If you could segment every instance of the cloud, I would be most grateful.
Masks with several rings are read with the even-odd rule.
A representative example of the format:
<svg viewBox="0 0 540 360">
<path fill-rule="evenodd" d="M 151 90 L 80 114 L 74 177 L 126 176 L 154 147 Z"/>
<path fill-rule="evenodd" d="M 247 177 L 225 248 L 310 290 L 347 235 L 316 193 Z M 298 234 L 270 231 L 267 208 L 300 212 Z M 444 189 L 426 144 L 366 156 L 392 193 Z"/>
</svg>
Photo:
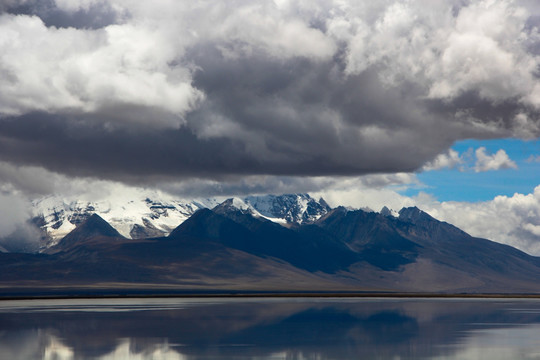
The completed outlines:
<svg viewBox="0 0 540 360">
<path fill-rule="evenodd" d="M 488 99 L 501 100 L 516 96 L 522 97 L 523 101 L 528 102 L 527 96 L 532 92 L 536 84 L 536 80 L 533 74 L 536 63 L 535 58 L 526 52 L 519 41 L 512 37 L 525 35 L 524 24 L 528 15 L 526 9 L 517 7 L 510 1 L 480 1 L 473 3 L 466 8 L 462 9 L 456 19 L 454 30 L 446 39 L 446 45 L 439 63 L 439 68 L 445 75 L 443 79 L 437 79 L 433 84 L 430 90 L 430 95 L 436 97 L 453 97 L 456 93 L 471 90 L 478 91 L 481 96 Z M 539 105 L 533 100 L 534 106 Z"/>
<path fill-rule="evenodd" d="M 514 168 L 512 169 L 517 169 L 517 165 L 514 161 L 509 158 L 507 154 L 503 149 L 499 149 L 495 154 L 490 155 L 486 153 L 486 147 L 481 147 L 475 150 L 476 159 L 476 163 L 474 169 L 477 172 L 482 172 L 496 170 Z"/>
<path fill-rule="evenodd" d="M 462 172 L 472 171 L 481 172 L 512 168 L 515 169 L 519 168 L 513 160 L 511 160 L 505 150 L 499 149 L 495 154 L 488 154 L 485 147 L 480 147 L 475 150 L 471 147 L 467 152 L 460 154 L 456 150 L 450 149 L 445 153 L 439 154 L 434 160 L 427 163 L 422 167 L 421 171 L 431 171 L 445 169 L 452 169 L 459 166 L 458 170 Z M 530 162 L 536 162 L 536 157 L 532 155 L 525 161 Z"/>
<path fill-rule="evenodd" d="M 458 226 L 472 235 L 496 241 L 516 247 L 531 254 L 540 255 L 540 186 L 537 186 L 531 194 L 521 194 L 517 193 L 510 197 L 506 196 L 498 196 L 490 201 L 476 203 L 460 202 L 437 202 L 433 198 L 425 197 L 423 203 L 419 205 L 433 216 Z"/>
<path fill-rule="evenodd" d="M 29 222 L 31 215 L 31 208 L 30 201 L 23 194 L 16 192 L 5 192 L 4 189 L 0 189 L 0 212 L 2 215 L 0 218 L 0 247 L 9 251 L 20 252 L 36 252 L 39 248 L 40 235 L 36 228 Z"/>
<path fill-rule="evenodd" d="M 117 11 L 113 4 L 103 1 L 89 1 L 84 4 L 77 4 L 77 2 L 67 2 L 60 7 L 60 1 L 50 0 L 11 0 L 0 2 L 0 12 L 4 11 L 17 15 L 24 15 L 37 16 L 49 27 L 53 26 L 59 28 L 99 29 L 119 22 L 122 17 L 122 13 Z"/>
<path fill-rule="evenodd" d="M 536 72 L 539 62 L 538 10 L 533 2 L 491 1 L 381 1 L 376 3 L 349 1 L 239 1 L 158 1 L 108 0 L 6 2 L 0 20 L 0 160 L 16 166 L 31 166 L 67 176 L 100 178 L 136 184 L 199 179 L 210 182 L 261 176 L 349 176 L 406 172 L 454 165 L 458 160 L 448 149 L 455 141 L 466 138 L 482 139 L 513 136 L 536 138 L 540 133 L 540 92 Z"/>
<path fill-rule="evenodd" d="M 423 166 L 422 170 L 427 171 L 438 170 L 446 168 L 451 169 L 463 163 L 464 161 L 457 151 L 453 150 L 454 149 L 449 149 L 447 153 L 439 154 L 434 160 L 429 162 Z"/>
<path fill-rule="evenodd" d="M 367 15 L 374 11 L 364 4 L 356 7 L 348 3 L 341 20 L 347 24 L 350 47 L 347 60 L 348 71 L 354 73 L 363 71 L 371 65 L 382 63 L 387 66 L 382 73 L 387 81 L 391 83 L 407 80 L 421 83 L 428 91 L 427 95 L 432 98 L 451 99 L 467 92 L 476 92 L 483 98 L 497 101 L 518 96 L 525 102 L 536 102 L 529 98 L 536 84 L 534 73 L 537 61 L 523 46 L 525 41 L 537 42 L 537 33 L 526 30 L 525 25 L 529 14 L 527 9 L 511 1 L 489 1 L 464 2 L 457 1 L 432 1 L 428 4 L 422 1 L 400 2 L 386 2 L 386 6 L 380 7 L 372 19 Z"/>
<path fill-rule="evenodd" d="M 526 160 L 526 162 L 531 163 L 540 163 L 540 155 L 530 155 Z"/>
<path fill-rule="evenodd" d="M 167 39 L 160 33 L 147 28 L 128 25 L 118 26 L 112 25 L 100 30 L 62 29 L 46 26 L 38 16 L 0 15 L 0 47 L 5 55 L 0 62 L 0 67 L 4 80 L 0 88 L 0 115 L 14 116 L 36 111 L 82 114 L 91 113 L 99 114 L 111 121 L 142 121 L 141 116 L 158 115 L 153 121 L 157 123 L 164 122 L 170 125 L 181 123 L 181 118 L 202 98 L 202 94 L 191 86 L 191 74 L 189 69 L 181 66 L 172 67 L 167 64 L 175 60 L 176 54 L 166 48 Z M 137 110 L 144 113 L 139 116 Z"/>
<path fill-rule="evenodd" d="M 76 1 L 70 0 L 53 0 L 58 8 L 70 12 L 74 12 L 82 10 L 87 10 L 98 5 L 106 3 L 105 1 L 101 0 L 74 0 Z"/>
<path fill-rule="evenodd" d="M 29 217 L 28 206 L 27 200 L 22 197 L 15 194 L 10 194 L 0 193 L 0 208 L 2 215 L 0 218 L 0 237 L 3 237 L 12 233 Z"/>
<path fill-rule="evenodd" d="M 17 7 L 23 6 L 27 4 L 32 2 L 32 0 L 4 0 L 0 1 L 0 11 L 5 11 L 10 10 Z"/>
</svg>

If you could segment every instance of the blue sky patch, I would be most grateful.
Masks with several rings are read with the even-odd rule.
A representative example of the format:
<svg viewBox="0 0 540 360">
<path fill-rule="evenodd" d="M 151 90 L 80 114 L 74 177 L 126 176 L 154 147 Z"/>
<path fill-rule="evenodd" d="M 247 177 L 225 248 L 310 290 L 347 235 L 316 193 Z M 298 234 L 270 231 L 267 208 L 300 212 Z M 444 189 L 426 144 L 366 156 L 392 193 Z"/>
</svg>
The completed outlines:
<svg viewBox="0 0 540 360">
<path fill-rule="evenodd" d="M 511 196 L 515 193 L 530 193 L 540 182 L 540 140 L 527 141 L 518 139 L 497 139 L 495 140 L 467 140 L 458 142 L 451 148 L 459 153 L 463 160 L 463 164 L 454 168 L 420 172 L 417 176 L 422 185 L 409 188 L 401 193 L 410 197 L 416 195 L 421 191 L 434 195 L 439 201 L 464 201 L 473 202 L 490 200 L 499 195 Z M 516 163 L 517 169 L 511 168 L 481 172 L 476 172 L 474 167 L 476 159 L 475 152 L 479 147 L 484 147 L 489 155 L 495 154 L 500 149 L 504 150 L 510 159 Z"/>
</svg>

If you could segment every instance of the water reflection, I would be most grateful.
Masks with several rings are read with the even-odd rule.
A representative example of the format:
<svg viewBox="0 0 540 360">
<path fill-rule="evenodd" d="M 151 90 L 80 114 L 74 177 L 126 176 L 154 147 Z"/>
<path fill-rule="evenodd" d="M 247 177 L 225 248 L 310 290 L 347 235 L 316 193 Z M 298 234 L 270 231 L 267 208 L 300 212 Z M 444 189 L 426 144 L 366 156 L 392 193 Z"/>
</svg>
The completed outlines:
<svg viewBox="0 0 540 360">
<path fill-rule="evenodd" d="M 298 299 L 211 300 L 207 299 L 150 299 L 36 301 L 0 302 L 0 359 L 39 359 L 58 360 L 91 359 L 107 360 L 130 359 L 311 359 L 508 359 L 540 359 L 540 302 L 527 300 L 486 300 L 370 299 Z"/>
</svg>

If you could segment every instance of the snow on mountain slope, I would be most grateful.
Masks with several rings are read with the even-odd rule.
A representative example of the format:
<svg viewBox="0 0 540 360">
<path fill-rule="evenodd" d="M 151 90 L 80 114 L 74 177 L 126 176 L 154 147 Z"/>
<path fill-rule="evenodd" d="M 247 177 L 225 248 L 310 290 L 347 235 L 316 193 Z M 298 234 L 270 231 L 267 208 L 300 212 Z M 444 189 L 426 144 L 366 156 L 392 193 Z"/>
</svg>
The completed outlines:
<svg viewBox="0 0 540 360">
<path fill-rule="evenodd" d="M 249 214 L 254 217 L 259 218 L 265 218 L 269 220 L 283 225 L 287 223 L 286 219 L 277 218 L 261 214 L 261 213 L 250 204 L 244 200 L 236 197 L 234 198 L 230 198 L 221 203 L 212 209 L 215 211 L 239 211 L 244 214 Z"/>
<path fill-rule="evenodd" d="M 66 199 L 55 196 L 46 197 L 34 202 L 34 222 L 48 235 L 50 243 L 46 246 L 54 244 L 92 214 L 96 213 L 127 238 L 136 238 L 160 236 L 166 235 L 200 208 L 205 207 L 204 202 L 193 202 L 177 200 L 158 192 L 142 192 L 129 198 L 118 198 L 114 197 L 92 202 Z"/>
<path fill-rule="evenodd" d="M 380 213 L 381 215 L 389 217 L 399 217 L 399 212 L 395 210 L 391 209 L 390 209 L 386 206 L 385 206 L 381 209 Z"/>
</svg>

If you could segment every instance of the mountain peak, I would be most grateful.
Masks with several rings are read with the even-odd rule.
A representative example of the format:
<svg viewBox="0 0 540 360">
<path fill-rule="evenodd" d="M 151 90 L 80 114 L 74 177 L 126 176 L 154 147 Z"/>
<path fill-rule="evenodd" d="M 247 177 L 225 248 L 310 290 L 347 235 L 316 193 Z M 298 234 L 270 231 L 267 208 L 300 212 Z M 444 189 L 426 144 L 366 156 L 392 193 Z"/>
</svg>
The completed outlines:
<svg viewBox="0 0 540 360">
<path fill-rule="evenodd" d="M 261 196 L 250 196 L 246 197 L 245 201 L 263 215 L 264 217 L 278 219 L 283 219 L 290 223 L 313 223 L 331 210 L 330 206 L 322 198 L 315 200 L 308 194 L 298 193 L 300 194 L 267 195 Z"/>
<path fill-rule="evenodd" d="M 399 212 L 399 220 L 408 222 L 415 223 L 415 224 L 422 221 L 430 221 L 435 220 L 434 218 L 427 213 L 419 209 L 418 207 L 414 206 L 415 207 L 402 208 Z"/>
<path fill-rule="evenodd" d="M 96 235 L 111 237 L 122 237 L 122 235 L 100 216 L 95 213 L 91 215 L 76 228 L 71 232 L 78 232 L 90 230 Z"/>
<path fill-rule="evenodd" d="M 54 248 L 57 250 L 65 250 L 72 247 L 85 240 L 97 237 L 120 238 L 125 239 L 122 235 L 107 222 L 97 214 L 94 213 L 73 230 L 64 237 L 60 241 Z"/>
<path fill-rule="evenodd" d="M 399 213 L 399 220 L 408 223 L 413 224 L 415 229 L 415 236 L 420 236 L 426 239 L 436 240 L 440 243 L 442 241 L 454 241 L 457 239 L 469 239 L 470 235 L 451 224 L 434 218 L 425 212 L 416 207 L 402 208 Z"/>
<path fill-rule="evenodd" d="M 387 217 L 398 217 L 399 215 L 399 213 L 394 210 L 390 209 L 386 206 L 385 206 L 381 209 L 380 214 Z"/>
<path fill-rule="evenodd" d="M 260 217 L 260 213 L 252 206 L 239 198 L 229 198 L 213 208 L 212 211 L 219 213 L 227 212 L 232 211 L 238 211 L 244 214 L 249 214 L 256 217 Z"/>
</svg>

